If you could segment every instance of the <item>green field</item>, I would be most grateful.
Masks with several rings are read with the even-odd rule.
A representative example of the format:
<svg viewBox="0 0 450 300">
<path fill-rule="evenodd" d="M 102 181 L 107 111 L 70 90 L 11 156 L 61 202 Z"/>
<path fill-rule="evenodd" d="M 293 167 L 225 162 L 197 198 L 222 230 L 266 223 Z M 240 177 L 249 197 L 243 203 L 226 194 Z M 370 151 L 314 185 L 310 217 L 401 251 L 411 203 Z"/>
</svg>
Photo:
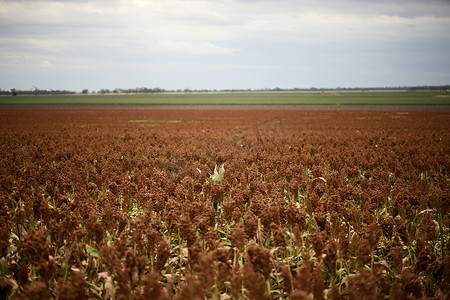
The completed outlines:
<svg viewBox="0 0 450 300">
<path fill-rule="evenodd" d="M 450 105 L 450 93 L 441 91 L 422 91 L 418 92 L 396 91 L 378 91 L 374 92 L 260 92 L 238 93 L 176 93 L 142 94 L 68 95 L 19 96 L 4 96 L 0 97 L 0 104 L 111 104 L 130 105 L 128 104 L 171 105 L 273 105 L 392 105 Z"/>
</svg>

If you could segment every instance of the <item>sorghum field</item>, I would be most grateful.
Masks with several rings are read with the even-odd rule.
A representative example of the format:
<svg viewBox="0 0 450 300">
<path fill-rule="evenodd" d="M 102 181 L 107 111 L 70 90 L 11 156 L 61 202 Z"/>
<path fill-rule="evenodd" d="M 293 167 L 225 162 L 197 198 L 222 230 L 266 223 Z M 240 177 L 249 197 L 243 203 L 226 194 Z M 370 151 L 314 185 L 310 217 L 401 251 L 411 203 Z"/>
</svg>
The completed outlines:
<svg viewBox="0 0 450 300">
<path fill-rule="evenodd" d="M 29 299 L 311 299 L 450 299 L 449 213 L 450 112 L 409 112 L 265 110 L 118 110 L 1 109 L 0 117 L 0 298 Z"/>
</svg>

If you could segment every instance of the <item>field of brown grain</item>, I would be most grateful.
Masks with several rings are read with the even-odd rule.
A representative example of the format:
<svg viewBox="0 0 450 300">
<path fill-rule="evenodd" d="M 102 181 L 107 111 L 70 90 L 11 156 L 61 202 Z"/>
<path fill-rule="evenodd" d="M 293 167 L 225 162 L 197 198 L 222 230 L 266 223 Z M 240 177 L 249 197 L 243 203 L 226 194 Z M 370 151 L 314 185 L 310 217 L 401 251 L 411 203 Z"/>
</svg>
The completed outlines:
<svg viewBox="0 0 450 300">
<path fill-rule="evenodd" d="M 411 299 L 422 298 L 445 299 L 450 297 L 449 214 L 450 112 L 257 110 L 8 109 L 0 109 L 0 298 L 29 299 L 345 299 Z"/>
</svg>

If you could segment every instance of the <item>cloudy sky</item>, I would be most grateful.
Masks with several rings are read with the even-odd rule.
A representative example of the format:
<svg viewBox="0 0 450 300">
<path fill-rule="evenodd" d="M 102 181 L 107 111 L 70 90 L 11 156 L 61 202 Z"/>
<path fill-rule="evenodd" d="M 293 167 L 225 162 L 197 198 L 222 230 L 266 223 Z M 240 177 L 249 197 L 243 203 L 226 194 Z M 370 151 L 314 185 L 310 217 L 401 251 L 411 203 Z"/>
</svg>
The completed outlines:
<svg viewBox="0 0 450 300">
<path fill-rule="evenodd" d="M 450 84 L 450 1 L 446 0 L 200 0 L 27 0 L 0 0 L 0 89 L 32 89 L 36 87 L 43 89 L 96 90 L 103 88 L 159 87 L 166 89 L 294 88 L 325 87 L 363 87 Z"/>
</svg>

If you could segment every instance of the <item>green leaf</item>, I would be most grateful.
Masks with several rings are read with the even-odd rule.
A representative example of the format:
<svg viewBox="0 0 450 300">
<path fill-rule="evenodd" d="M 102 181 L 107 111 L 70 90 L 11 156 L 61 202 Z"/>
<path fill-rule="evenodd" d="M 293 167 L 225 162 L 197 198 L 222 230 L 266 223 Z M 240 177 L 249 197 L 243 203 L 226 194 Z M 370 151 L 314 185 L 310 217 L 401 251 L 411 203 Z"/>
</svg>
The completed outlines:
<svg viewBox="0 0 450 300">
<path fill-rule="evenodd" d="M 213 183 L 216 183 L 214 182 L 218 179 L 217 164 L 214 169 L 214 174 L 209 176 L 211 177 L 209 178 L 211 178 Z"/>
<path fill-rule="evenodd" d="M 221 167 L 218 171 L 217 166 L 217 164 L 214 169 L 214 174 L 210 176 L 212 180 L 213 184 L 214 183 L 223 179 L 225 171 L 224 166 L 224 164 L 223 163 Z"/>
<path fill-rule="evenodd" d="M 327 183 L 326 179 L 323 177 L 318 177 L 313 179 L 312 180 L 312 181 L 319 180 L 321 180 L 325 183 Z"/>
<path fill-rule="evenodd" d="M 61 269 L 62 273 L 62 274 L 65 280 L 67 279 L 69 271 L 68 273 L 68 266 L 65 264 L 64 263 Z"/>
<path fill-rule="evenodd" d="M 91 256 L 95 258 L 99 258 L 99 254 L 97 250 L 94 248 L 86 244 L 86 252 Z"/>
<path fill-rule="evenodd" d="M 14 240 L 19 241 L 19 238 L 14 232 L 10 232 L 10 238 Z"/>
<path fill-rule="evenodd" d="M 224 178 L 225 168 L 224 170 L 224 165 L 223 163 L 219 171 L 219 180 L 222 180 Z"/>
<path fill-rule="evenodd" d="M 97 286 L 93 283 L 89 282 L 86 284 L 92 289 L 96 291 L 101 292 L 103 291 L 103 288 Z"/>
<path fill-rule="evenodd" d="M 0 275 L 2 276 L 6 276 L 9 275 L 9 271 L 7 266 L 6 261 L 3 257 L 0 261 L 0 273 L 1 271 Z"/>
</svg>

